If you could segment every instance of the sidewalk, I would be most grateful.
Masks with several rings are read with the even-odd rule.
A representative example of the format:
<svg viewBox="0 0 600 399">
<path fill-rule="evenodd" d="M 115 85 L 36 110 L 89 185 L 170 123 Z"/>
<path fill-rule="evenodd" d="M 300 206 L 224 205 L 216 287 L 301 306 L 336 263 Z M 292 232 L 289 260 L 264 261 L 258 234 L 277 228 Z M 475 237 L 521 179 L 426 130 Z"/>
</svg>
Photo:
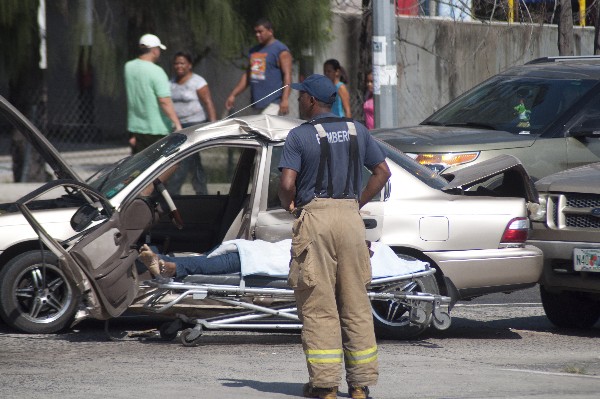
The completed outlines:
<svg viewBox="0 0 600 399">
<path fill-rule="evenodd" d="M 130 151 L 129 147 L 119 147 L 118 148 L 82 151 L 64 152 L 60 154 L 81 178 L 86 179 L 102 168 L 112 164 L 130 155 Z M 44 183 L 13 183 L 12 168 L 12 158 L 8 155 L 4 155 L 0 157 L 0 203 L 12 202 L 42 185 Z"/>
</svg>

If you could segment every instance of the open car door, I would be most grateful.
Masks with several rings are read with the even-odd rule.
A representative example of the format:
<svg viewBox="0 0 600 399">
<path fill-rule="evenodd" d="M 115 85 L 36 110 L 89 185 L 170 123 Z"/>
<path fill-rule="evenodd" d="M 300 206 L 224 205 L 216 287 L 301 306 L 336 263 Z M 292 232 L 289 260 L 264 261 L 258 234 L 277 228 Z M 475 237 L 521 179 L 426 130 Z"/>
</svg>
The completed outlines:
<svg viewBox="0 0 600 399">
<path fill-rule="evenodd" d="M 138 278 L 134 262 L 137 257 L 136 243 L 141 235 L 152 223 L 154 216 L 154 207 L 144 199 L 136 198 L 117 213 L 103 195 L 88 185 L 71 180 L 56 180 L 45 185 L 18 200 L 16 205 L 45 245 L 58 259 L 61 268 L 74 289 L 81 297 L 85 310 L 77 315 L 77 319 L 92 317 L 98 319 L 106 319 L 118 316 L 124 312 L 135 299 L 138 289 Z M 53 239 L 36 219 L 27 206 L 32 200 L 61 185 L 68 190 L 75 190 L 77 194 L 84 196 L 88 203 L 81 206 L 71 220 L 71 225 L 78 234 L 62 242 Z"/>
</svg>

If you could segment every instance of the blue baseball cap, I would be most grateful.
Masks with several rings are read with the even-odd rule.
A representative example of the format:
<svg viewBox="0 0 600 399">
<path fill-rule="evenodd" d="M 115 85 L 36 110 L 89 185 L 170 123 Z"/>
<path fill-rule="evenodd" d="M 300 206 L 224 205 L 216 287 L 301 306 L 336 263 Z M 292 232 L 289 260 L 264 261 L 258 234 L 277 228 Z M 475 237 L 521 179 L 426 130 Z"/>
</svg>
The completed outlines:
<svg viewBox="0 0 600 399">
<path fill-rule="evenodd" d="M 301 83 L 292 83 L 291 88 L 297 90 L 306 92 L 311 96 L 324 103 L 328 104 L 332 104 L 335 100 L 337 93 L 337 89 L 330 79 L 320 74 L 313 74 L 304 79 Z"/>
</svg>

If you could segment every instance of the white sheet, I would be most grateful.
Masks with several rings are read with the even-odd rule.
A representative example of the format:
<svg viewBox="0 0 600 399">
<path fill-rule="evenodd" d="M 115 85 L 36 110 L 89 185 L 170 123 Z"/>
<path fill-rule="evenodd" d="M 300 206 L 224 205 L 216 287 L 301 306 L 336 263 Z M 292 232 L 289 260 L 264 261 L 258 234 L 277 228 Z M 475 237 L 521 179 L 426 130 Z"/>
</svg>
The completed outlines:
<svg viewBox="0 0 600 399">
<path fill-rule="evenodd" d="M 241 272 L 243 276 L 252 275 L 263 275 L 277 277 L 287 277 L 289 271 L 291 240 L 285 240 L 273 243 L 260 240 L 251 241 L 239 239 L 224 242 L 207 256 L 210 257 L 234 251 L 240 252 Z M 416 272 L 425 270 L 427 263 L 417 260 L 411 261 L 399 258 L 389 246 L 378 242 L 372 242 L 371 249 L 374 253 L 371 260 L 373 278 L 405 275 Z"/>
</svg>

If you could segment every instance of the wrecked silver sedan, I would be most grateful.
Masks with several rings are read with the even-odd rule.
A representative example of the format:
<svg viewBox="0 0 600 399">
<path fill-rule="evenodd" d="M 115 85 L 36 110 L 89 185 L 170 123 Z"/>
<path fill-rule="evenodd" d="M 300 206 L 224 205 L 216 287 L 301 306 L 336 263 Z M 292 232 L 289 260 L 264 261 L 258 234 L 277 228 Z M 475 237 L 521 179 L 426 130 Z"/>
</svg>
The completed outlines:
<svg viewBox="0 0 600 399">
<path fill-rule="evenodd" d="M 58 177 L 15 203 L 0 205 L 0 317 L 9 325 L 23 332 L 46 333 L 58 331 L 85 317 L 104 319 L 118 316 L 139 300 L 140 277 L 135 262 L 139 245 L 145 243 L 157 246 L 162 253 L 204 252 L 226 240 L 237 238 L 274 242 L 291 237 L 292 216 L 279 206 L 277 195 L 279 172 L 277 167 L 287 133 L 302 121 L 282 117 L 258 116 L 230 119 L 186 129 L 168 136 L 142 152 L 103 170 L 85 182 L 76 175 L 47 140 L 8 103 L 0 97 L 0 112 L 30 139 L 38 150 L 47 156 L 47 161 Z M 539 280 L 543 254 L 536 248 L 525 244 L 529 229 L 528 210 L 538 199 L 523 166 L 514 158 L 506 155 L 443 177 L 422 166 L 385 143 L 385 136 L 379 142 L 386 153 L 392 176 L 381 193 L 361 210 L 369 240 L 387 244 L 398 256 L 427 262 L 435 273 L 422 275 L 386 290 L 450 297 L 449 309 L 457 301 L 491 293 L 512 291 L 532 286 Z M 415 322 L 415 315 L 405 303 L 392 299 L 372 301 L 375 326 L 381 334 L 396 337 L 416 336 L 431 324 Z M 193 178 L 198 165 L 202 165 L 206 186 L 200 191 Z M 164 183 L 161 178 L 175 170 L 183 175 Z M 425 317 L 430 321 L 434 306 L 424 305 Z"/>
</svg>

